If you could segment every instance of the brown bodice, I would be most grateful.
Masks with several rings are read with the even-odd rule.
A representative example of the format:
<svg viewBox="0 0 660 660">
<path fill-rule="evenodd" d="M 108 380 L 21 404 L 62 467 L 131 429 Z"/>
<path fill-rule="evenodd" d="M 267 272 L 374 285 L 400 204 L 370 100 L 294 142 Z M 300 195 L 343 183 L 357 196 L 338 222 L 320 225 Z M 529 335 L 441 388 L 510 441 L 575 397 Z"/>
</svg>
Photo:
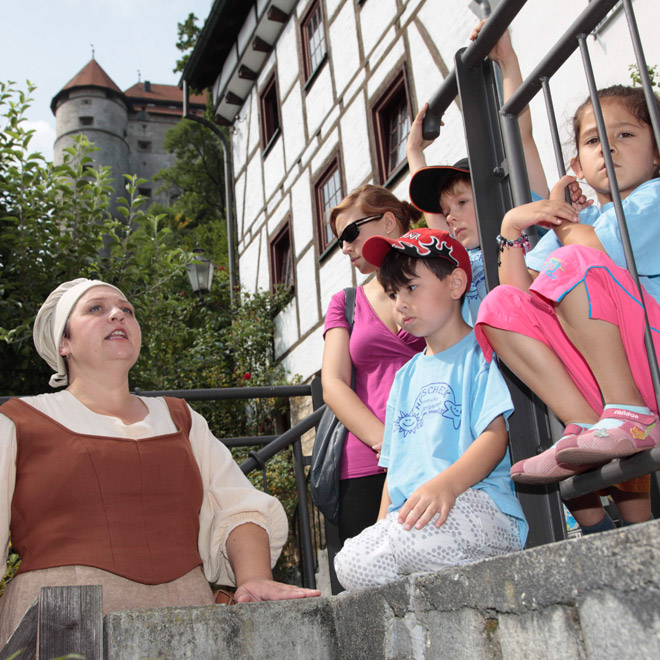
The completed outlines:
<svg viewBox="0 0 660 660">
<path fill-rule="evenodd" d="M 11 507 L 11 540 L 22 560 L 20 572 L 67 565 L 94 566 L 144 584 L 159 584 L 176 579 L 202 563 L 198 550 L 199 514 L 203 496 L 201 476 L 189 440 L 191 417 L 186 402 L 166 397 L 167 406 L 178 430 L 174 433 L 135 440 L 75 433 L 23 401 L 12 399 L 0 407 L 0 411 L 15 423 L 17 437 L 16 484 Z"/>
</svg>

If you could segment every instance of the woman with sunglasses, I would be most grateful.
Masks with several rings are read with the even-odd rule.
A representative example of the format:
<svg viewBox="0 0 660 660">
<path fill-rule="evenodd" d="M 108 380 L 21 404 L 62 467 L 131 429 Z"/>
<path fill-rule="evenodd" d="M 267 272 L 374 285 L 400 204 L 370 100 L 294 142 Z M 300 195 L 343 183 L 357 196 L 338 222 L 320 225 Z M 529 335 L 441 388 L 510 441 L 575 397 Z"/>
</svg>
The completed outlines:
<svg viewBox="0 0 660 660">
<path fill-rule="evenodd" d="M 404 234 L 422 214 L 407 202 L 398 200 L 392 193 L 383 187 L 365 184 L 351 193 L 330 212 L 330 225 L 343 252 L 362 275 L 371 275 L 362 286 L 357 287 L 353 328 L 350 334 L 345 316 L 345 294 L 343 290 L 335 294 L 330 302 L 325 322 L 325 344 L 322 368 L 324 400 L 349 431 L 342 453 L 339 516 L 339 536 L 342 543 L 376 521 L 385 477 L 384 471 L 377 465 L 377 454 L 382 443 L 386 403 L 395 372 L 425 346 L 424 340 L 411 335 L 397 326 L 390 300 L 374 275 L 376 268 L 362 258 L 362 245 L 370 236 L 383 235 L 395 238 Z M 355 373 L 355 391 L 350 387 L 353 369 Z"/>
</svg>

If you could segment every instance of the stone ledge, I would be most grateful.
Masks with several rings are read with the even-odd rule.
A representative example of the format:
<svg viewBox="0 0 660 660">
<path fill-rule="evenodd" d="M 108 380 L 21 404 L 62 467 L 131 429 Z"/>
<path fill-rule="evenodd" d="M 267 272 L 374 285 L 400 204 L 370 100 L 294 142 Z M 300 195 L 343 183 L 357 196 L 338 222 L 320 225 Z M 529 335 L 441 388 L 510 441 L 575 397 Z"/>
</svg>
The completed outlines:
<svg viewBox="0 0 660 660">
<path fill-rule="evenodd" d="M 275 603 L 140 610 L 113 613 L 105 617 L 106 654 L 108 659 L 207 659 L 224 657 L 316 660 L 344 658 L 428 659 L 439 658 L 486 660 L 614 658 L 618 660 L 660 657 L 660 520 L 617 531 L 570 540 L 439 572 L 414 576 L 380 588 L 330 597 Z"/>
</svg>

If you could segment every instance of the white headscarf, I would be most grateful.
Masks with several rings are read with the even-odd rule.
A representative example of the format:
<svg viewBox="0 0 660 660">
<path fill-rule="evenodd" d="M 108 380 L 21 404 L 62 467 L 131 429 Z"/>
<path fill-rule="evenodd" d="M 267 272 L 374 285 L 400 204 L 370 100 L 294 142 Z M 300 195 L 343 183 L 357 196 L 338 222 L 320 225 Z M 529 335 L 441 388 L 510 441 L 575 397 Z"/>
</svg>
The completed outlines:
<svg viewBox="0 0 660 660">
<path fill-rule="evenodd" d="M 107 286 L 113 288 L 123 296 L 124 295 L 118 288 L 99 280 L 91 280 L 84 278 L 79 278 L 61 284 L 50 294 L 40 309 L 35 320 L 33 332 L 33 338 L 35 346 L 39 354 L 56 373 L 50 379 L 49 383 L 52 388 L 68 385 L 68 378 L 64 359 L 59 352 L 60 342 L 69 316 L 78 299 L 89 289 L 96 286 Z"/>
</svg>

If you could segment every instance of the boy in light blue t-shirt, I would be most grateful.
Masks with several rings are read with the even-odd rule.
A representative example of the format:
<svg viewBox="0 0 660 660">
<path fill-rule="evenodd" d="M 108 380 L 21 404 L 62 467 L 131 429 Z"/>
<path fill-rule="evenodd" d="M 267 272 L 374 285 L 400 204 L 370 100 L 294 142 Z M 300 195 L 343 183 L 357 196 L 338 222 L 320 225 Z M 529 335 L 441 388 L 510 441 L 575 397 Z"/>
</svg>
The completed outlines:
<svg viewBox="0 0 660 660">
<path fill-rule="evenodd" d="M 346 589 L 378 586 L 415 572 L 432 571 L 522 549 L 528 528 L 509 475 L 510 465 L 506 419 L 514 411 L 509 392 L 494 362 L 487 363 L 468 324 L 462 319 L 461 304 L 471 279 L 470 258 L 462 245 L 445 231 L 418 228 L 395 240 L 376 235 L 365 242 L 361 253 L 366 260 L 379 267 L 379 279 L 391 298 L 401 327 L 415 336 L 425 337 L 427 349 L 398 370 L 388 401 L 380 465 L 388 469 L 378 522 L 347 542 L 334 560 L 338 578 Z"/>
</svg>

